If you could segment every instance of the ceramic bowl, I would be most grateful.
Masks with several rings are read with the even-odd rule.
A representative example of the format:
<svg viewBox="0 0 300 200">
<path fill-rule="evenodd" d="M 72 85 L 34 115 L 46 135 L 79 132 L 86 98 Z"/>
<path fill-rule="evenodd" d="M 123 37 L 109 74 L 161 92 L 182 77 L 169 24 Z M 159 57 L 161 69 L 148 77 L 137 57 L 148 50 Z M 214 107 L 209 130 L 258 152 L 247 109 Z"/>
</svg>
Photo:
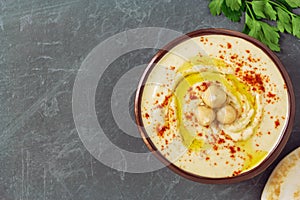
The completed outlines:
<svg viewBox="0 0 300 200">
<path fill-rule="evenodd" d="M 295 99 L 291 81 L 283 65 L 274 53 L 260 42 L 253 38 L 239 32 L 222 29 L 202 29 L 187 34 L 174 40 L 168 44 L 153 57 L 141 78 L 136 94 L 135 105 L 135 114 L 138 127 L 144 142 L 159 160 L 176 173 L 191 180 L 206 183 L 232 183 L 249 179 L 263 172 L 277 157 L 284 147 L 289 137 L 291 131 L 295 113 Z"/>
</svg>

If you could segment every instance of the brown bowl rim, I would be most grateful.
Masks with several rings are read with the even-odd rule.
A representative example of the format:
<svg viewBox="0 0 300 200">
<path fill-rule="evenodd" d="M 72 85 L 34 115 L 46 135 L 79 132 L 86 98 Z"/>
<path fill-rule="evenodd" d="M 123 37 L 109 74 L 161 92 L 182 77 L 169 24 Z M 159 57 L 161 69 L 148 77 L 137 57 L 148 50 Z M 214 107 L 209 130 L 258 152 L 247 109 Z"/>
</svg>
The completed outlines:
<svg viewBox="0 0 300 200">
<path fill-rule="evenodd" d="M 278 57 L 266 46 L 259 41 L 245 34 L 236 31 L 218 28 L 210 28 L 206 29 L 200 29 L 186 34 L 177 38 L 170 42 L 155 54 L 148 65 L 143 74 L 138 85 L 135 98 L 135 118 L 139 131 L 144 142 L 151 152 L 165 165 L 174 172 L 190 180 L 202 183 L 211 184 L 224 184 L 240 182 L 250 179 L 258 175 L 268 168 L 277 158 L 285 146 L 288 140 L 292 130 L 295 114 L 295 97 L 291 80 L 285 68 Z M 224 35 L 236 37 L 246 40 L 259 48 L 271 59 L 279 70 L 286 84 L 288 93 L 288 97 L 290 105 L 288 121 L 279 139 L 279 141 L 273 149 L 273 150 L 259 165 L 252 169 L 239 175 L 231 177 L 214 178 L 201 176 L 186 171 L 178 167 L 163 156 L 153 143 L 144 128 L 141 113 L 141 103 L 144 86 L 152 70 L 162 57 L 170 50 L 174 47 L 190 38 L 201 36 L 205 36 L 206 35 Z"/>
</svg>

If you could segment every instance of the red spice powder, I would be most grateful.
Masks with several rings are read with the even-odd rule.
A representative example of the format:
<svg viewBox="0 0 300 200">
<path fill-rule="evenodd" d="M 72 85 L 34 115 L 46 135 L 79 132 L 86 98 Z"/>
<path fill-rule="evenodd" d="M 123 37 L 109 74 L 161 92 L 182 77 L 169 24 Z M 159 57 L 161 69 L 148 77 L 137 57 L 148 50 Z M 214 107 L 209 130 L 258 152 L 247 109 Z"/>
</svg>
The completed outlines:
<svg viewBox="0 0 300 200">
<path fill-rule="evenodd" d="M 247 58 L 249 62 L 254 62 L 254 60 L 251 56 L 247 56 L 249 57 Z"/>
<path fill-rule="evenodd" d="M 222 144 L 226 142 L 225 141 L 223 138 L 221 138 L 218 140 L 218 144 Z"/>
<path fill-rule="evenodd" d="M 171 96 L 170 94 L 169 96 L 165 96 L 165 98 L 163 102 L 159 105 L 160 108 L 164 107 L 168 105 L 168 102 Z"/>
<path fill-rule="evenodd" d="M 196 90 L 197 88 L 198 90 L 203 92 L 207 90 L 206 89 L 209 87 L 209 83 L 203 82 L 203 84 L 202 82 L 200 86 L 196 86 Z"/>
<path fill-rule="evenodd" d="M 233 176 L 237 176 L 238 175 L 243 171 L 239 170 L 238 171 L 234 171 L 233 174 Z"/>
<path fill-rule="evenodd" d="M 257 133 L 257 136 L 262 136 L 263 134 L 261 131 Z"/>
<path fill-rule="evenodd" d="M 170 67 L 171 70 L 175 70 L 176 67 L 174 66 L 170 66 Z"/>
<path fill-rule="evenodd" d="M 279 119 L 278 119 L 274 122 L 275 124 L 275 128 L 279 128 L 278 127 L 280 124 Z"/>
<path fill-rule="evenodd" d="M 231 59 L 234 60 L 238 58 L 238 56 L 239 55 L 235 54 L 231 56 Z"/>
<path fill-rule="evenodd" d="M 254 86 L 259 90 L 263 92 L 265 92 L 265 88 L 263 84 L 263 78 L 261 74 L 257 74 L 254 72 L 248 71 L 242 76 L 242 80 L 248 84 Z"/>
<path fill-rule="evenodd" d="M 234 147 L 232 146 L 230 146 L 229 149 L 230 149 L 230 153 L 234 154 L 235 152 L 236 154 L 236 151 Z"/>
<path fill-rule="evenodd" d="M 211 157 L 206 157 L 206 161 L 208 161 L 210 158 Z"/>
<path fill-rule="evenodd" d="M 277 95 L 270 93 L 272 92 L 268 92 L 267 97 L 272 98 L 273 98 Z"/>
<path fill-rule="evenodd" d="M 227 140 L 232 140 L 232 138 L 228 135 L 226 133 L 225 138 Z"/>
<path fill-rule="evenodd" d="M 150 117 L 148 113 L 145 113 L 145 117 L 148 119 Z"/>
<path fill-rule="evenodd" d="M 239 66 L 240 67 L 244 66 L 243 65 L 243 62 L 236 62 L 235 64 Z"/>
<path fill-rule="evenodd" d="M 227 48 L 229 49 L 233 48 L 232 47 L 231 43 L 227 43 Z"/>
<path fill-rule="evenodd" d="M 165 131 L 169 129 L 169 126 L 164 126 L 160 127 L 159 123 L 156 127 L 156 131 L 158 136 L 160 137 L 164 137 L 164 135 Z"/>
</svg>

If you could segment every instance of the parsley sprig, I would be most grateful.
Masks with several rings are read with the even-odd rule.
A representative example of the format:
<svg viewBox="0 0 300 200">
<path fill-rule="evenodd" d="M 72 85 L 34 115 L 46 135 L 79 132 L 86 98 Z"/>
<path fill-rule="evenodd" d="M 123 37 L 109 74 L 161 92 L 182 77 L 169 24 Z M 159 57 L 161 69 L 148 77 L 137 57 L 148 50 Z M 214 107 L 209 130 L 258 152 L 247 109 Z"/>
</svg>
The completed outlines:
<svg viewBox="0 0 300 200">
<path fill-rule="evenodd" d="M 216 16 L 222 13 L 228 18 L 232 21 L 236 22 L 240 21 L 243 13 L 245 13 L 245 23 L 244 27 L 243 32 L 259 40 L 268 46 L 271 50 L 279 52 L 280 50 L 279 40 L 280 36 L 279 32 L 286 32 L 300 38 L 300 15 L 295 14 L 292 10 L 300 7 L 300 0 L 231 0 L 212 0 L 209 4 L 209 8 L 212 15 Z"/>
</svg>

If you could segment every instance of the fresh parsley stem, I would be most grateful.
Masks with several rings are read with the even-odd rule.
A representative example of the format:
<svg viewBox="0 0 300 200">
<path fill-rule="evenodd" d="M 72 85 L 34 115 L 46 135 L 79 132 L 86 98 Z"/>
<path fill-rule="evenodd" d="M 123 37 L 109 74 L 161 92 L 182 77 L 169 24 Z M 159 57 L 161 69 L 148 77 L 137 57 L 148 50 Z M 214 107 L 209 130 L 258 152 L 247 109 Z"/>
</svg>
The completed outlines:
<svg viewBox="0 0 300 200">
<path fill-rule="evenodd" d="M 275 6 L 279 7 L 285 11 L 290 15 L 296 17 L 294 16 L 298 16 L 297 15 L 290 11 L 283 5 L 276 2 L 275 1 L 267 0 L 268 3 L 269 1 L 269 3 L 274 5 Z M 246 3 L 247 8 L 250 10 L 250 6 L 249 8 L 248 4 L 252 5 L 252 1 L 245 1 Z M 252 16 L 253 19 L 253 14 L 251 14 Z"/>
<path fill-rule="evenodd" d="M 268 1 L 269 3 L 281 8 L 282 9 L 292 16 L 296 16 L 297 15 L 287 9 L 285 6 L 274 1 L 270 1 L 272 0 Z"/>
<path fill-rule="evenodd" d="M 248 10 L 250 14 L 252 19 L 255 20 L 255 19 L 252 9 L 251 11 L 251 7 L 250 8 L 249 3 L 251 5 L 251 2 L 247 1 L 245 1 L 246 3 L 246 7 L 247 9 L 245 10 Z"/>
<path fill-rule="evenodd" d="M 258 38 L 262 42 L 266 44 L 271 50 L 276 51 L 280 51 L 279 40 L 280 37 L 279 32 L 287 32 L 299 38 L 300 38 L 300 15 L 294 12 L 293 8 L 300 8 L 300 0 L 210 0 L 209 6 L 210 12 L 214 15 L 219 15 L 222 13 L 228 18 L 233 21 L 239 21 L 241 18 L 241 14 L 244 13 L 245 15 L 245 19 L 243 32 L 253 37 Z M 276 22 L 276 25 L 271 25 L 267 22 L 272 21 Z"/>
</svg>

